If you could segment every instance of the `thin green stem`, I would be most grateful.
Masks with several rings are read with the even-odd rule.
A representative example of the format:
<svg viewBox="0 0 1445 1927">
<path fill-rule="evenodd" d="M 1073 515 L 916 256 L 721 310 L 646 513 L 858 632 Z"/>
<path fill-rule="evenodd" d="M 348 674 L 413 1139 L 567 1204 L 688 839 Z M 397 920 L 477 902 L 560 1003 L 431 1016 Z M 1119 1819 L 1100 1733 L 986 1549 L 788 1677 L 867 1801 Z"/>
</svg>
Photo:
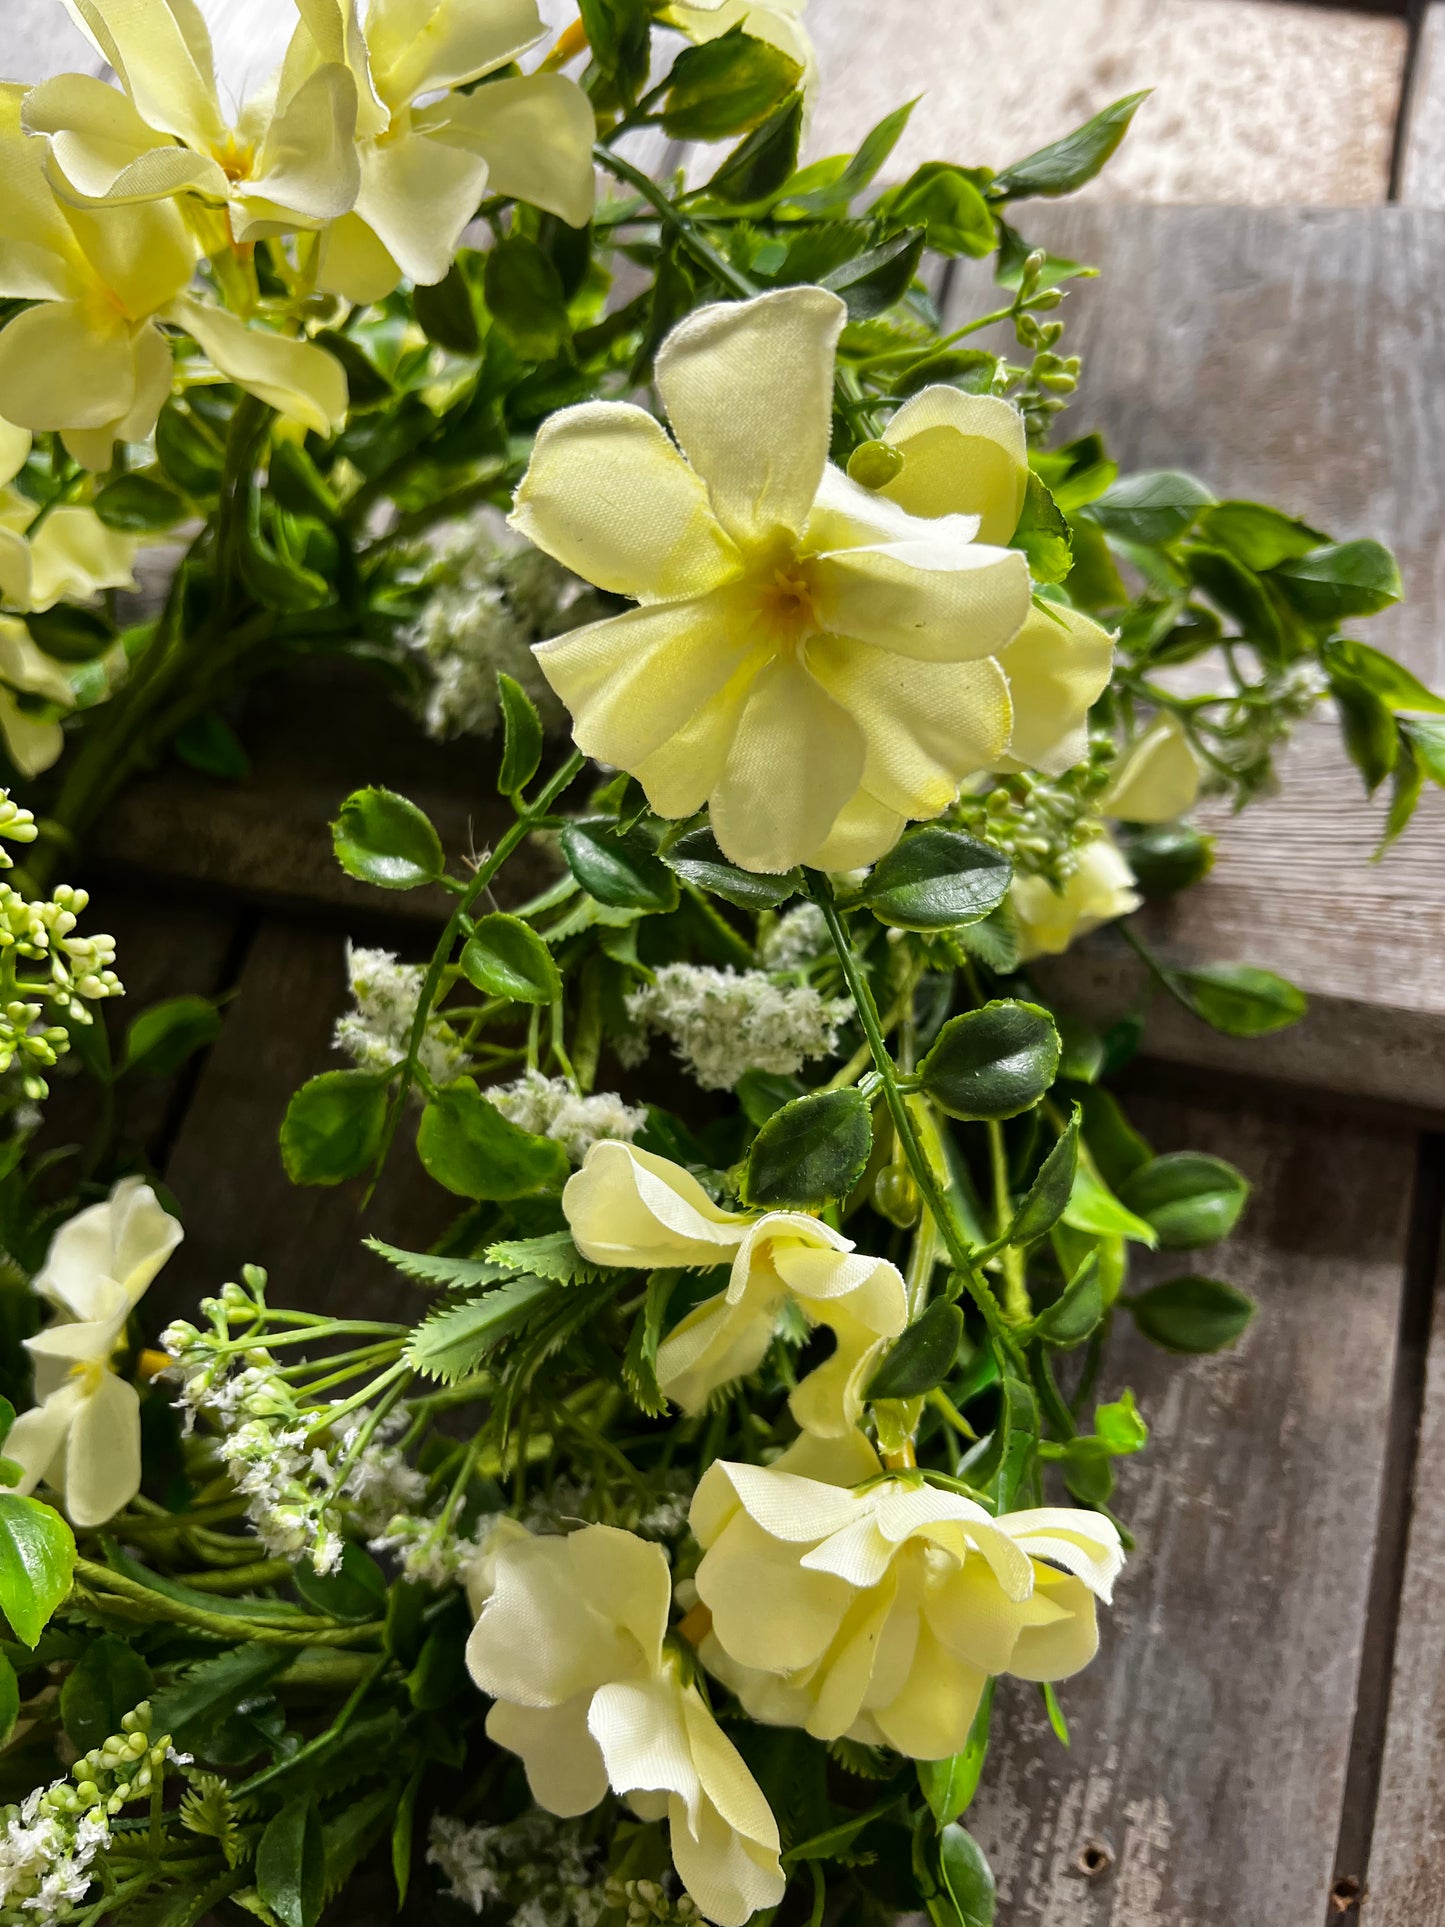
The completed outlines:
<svg viewBox="0 0 1445 1927">
<path fill-rule="evenodd" d="M 598 144 L 594 149 L 594 157 L 599 165 L 630 186 L 658 215 L 664 225 L 672 229 L 695 260 L 717 281 L 741 299 L 748 299 L 760 292 L 755 284 L 717 251 L 696 226 L 647 175 L 627 162 L 605 145 Z"/>
<path fill-rule="evenodd" d="M 232 1790 L 232 1797 L 236 1798 L 253 1793 L 314 1756 L 343 1732 L 387 1662 L 388 1657 L 384 1652 L 358 1683 L 331 1725 L 318 1736 L 282 1761 L 261 1771 Z"/>
<path fill-rule="evenodd" d="M 1013 1201 L 1009 1176 L 1006 1144 L 1002 1125 L 995 1119 L 986 1122 L 990 1156 L 990 1167 L 993 1184 L 998 1248 L 1005 1287 L 1003 1300 L 1005 1316 L 1014 1322 L 1023 1322 L 1031 1316 L 1032 1308 L 1025 1279 L 1023 1252 L 1002 1244 L 1013 1218 Z"/>
</svg>

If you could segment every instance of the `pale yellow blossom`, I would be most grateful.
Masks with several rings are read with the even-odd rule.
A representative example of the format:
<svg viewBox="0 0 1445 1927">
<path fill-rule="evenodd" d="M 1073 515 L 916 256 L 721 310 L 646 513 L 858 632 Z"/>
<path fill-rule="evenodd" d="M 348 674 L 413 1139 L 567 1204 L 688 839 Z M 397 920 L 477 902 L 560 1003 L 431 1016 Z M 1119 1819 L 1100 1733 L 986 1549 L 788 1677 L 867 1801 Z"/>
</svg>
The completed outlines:
<svg viewBox="0 0 1445 1927">
<path fill-rule="evenodd" d="M 493 1742 L 521 1756 L 535 1801 L 564 1818 L 588 1811 L 612 1788 L 644 1819 L 667 1818 L 675 1870 L 703 1914 L 720 1927 L 741 1927 L 756 1910 L 777 1905 L 785 1889 L 776 1823 L 761 1790 L 664 1643 L 671 1604 L 670 1572 L 661 1547 L 614 1528 L 594 1524 L 565 1536 L 535 1537 L 512 1524 L 488 1547 L 471 1577 L 470 1596 L 481 1612 L 467 1646 L 467 1665 L 477 1685 L 494 1699 L 486 1729 Z"/>
<path fill-rule="evenodd" d="M 46 611 L 59 601 L 86 602 L 106 589 L 135 589 L 134 562 L 141 545 L 139 538 L 109 528 L 91 508 L 77 504 L 64 504 L 49 511 L 32 534 L 39 512 L 36 504 L 17 489 L 6 486 L 23 467 L 30 450 L 31 434 L 0 420 L 0 600 L 9 608 L 25 612 Z"/>
<path fill-rule="evenodd" d="M 1133 874 L 1122 852 L 1107 833 L 1102 833 L 1078 849 L 1076 867 L 1059 891 L 1043 876 L 1016 875 L 1010 888 L 1010 905 L 1019 934 L 1022 962 L 1041 955 L 1062 955 L 1075 939 L 1141 906 Z"/>
<path fill-rule="evenodd" d="M 65 735 L 55 711 L 73 707 L 73 689 L 62 667 L 36 645 L 23 622 L 0 614 L 0 733 L 7 756 L 21 774 L 31 778 L 53 765 L 62 753 Z M 17 698 L 22 695 L 41 699 L 40 705 L 23 705 Z"/>
<path fill-rule="evenodd" d="M 1003 1673 L 1045 1682 L 1066 1678 L 1088 1664 L 1097 1648 L 1095 1598 L 1107 1601 L 1123 1560 L 1117 1531 L 1106 1517 L 1086 1510 L 1043 1508 L 993 1515 L 963 1495 L 930 1487 L 918 1475 L 884 1478 L 873 1448 L 856 1435 L 826 1444 L 804 1439 L 772 1467 L 715 1462 L 697 1489 L 690 1522 L 706 1552 L 695 1577 L 699 1596 L 712 1618 L 700 1654 L 754 1717 L 768 1723 L 802 1726 L 817 1739 L 854 1738 L 921 1759 L 946 1758 L 964 1749 L 987 1678 Z"/>
<path fill-rule="evenodd" d="M 1007 680 L 995 657 L 1021 632 L 1031 606 L 1024 556 L 980 541 L 973 513 L 923 521 L 829 465 L 835 347 L 847 313 L 838 297 L 820 288 L 799 287 L 695 311 L 672 332 L 657 358 L 657 380 L 676 442 L 651 415 L 629 404 L 602 402 L 561 410 L 544 424 L 515 502 L 513 525 L 577 574 L 641 606 L 537 646 L 540 666 L 573 715 L 575 740 L 591 756 L 635 774 L 659 815 L 685 817 L 710 803 L 714 833 L 729 858 L 755 871 L 781 871 L 801 862 L 842 869 L 874 860 L 894 844 L 907 818 L 934 816 L 950 804 L 963 775 L 998 764 L 1012 729 Z"/>
<path fill-rule="evenodd" d="M 660 1344 L 657 1357 L 658 1386 L 687 1413 L 700 1411 L 717 1388 L 758 1369 L 768 1349 L 785 1306 L 790 1300 L 810 1323 L 831 1328 L 837 1340 L 834 1352 L 792 1391 L 789 1407 L 801 1428 L 825 1437 L 845 1433 L 857 1423 L 868 1378 L 887 1340 L 901 1333 L 907 1319 L 905 1285 L 894 1265 L 856 1252 L 850 1241 L 817 1219 L 798 1212 L 732 1213 L 716 1206 L 689 1172 L 665 1159 L 617 1141 L 596 1144 L 563 1192 L 563 1208 L 579 1250 L 595 1263 L 654 1269 L 731 1267 L 727 1287 L 691 1309 Z"/>
<path fill-rule="evenodd" d="M 117 1183 L 108 1199 L 79 1213 L 58 1230 L 33 1288 L 56 1309 L 57 1319 L 26 1343 L 34 1361 L 37 1406 L 16 1419 L 2 1450 L 24 1469 L 17 1490 L 28 1494 L 42 1479 L 61 1495 L 75 1525 L 91 1527 L 103 1524 L 137 1495 L 141 1471 L 139 1399 L 135 1387 L 115 1374 L 111 1360 L 123 1341 L 129 1316 L 183 1236 L 180 1225 L 161 1206 L 152 1189 L 136 1177 Z"/>
<path fill-rule="evenodd" d="M 1197 797 L 1200 780 L 1200 765 L 1181 724 L 1173 715 L 1162 715 L 1128 750 L 1101 802 L 1103 812 L 1122 821 L 1153 824 L 1168 821 L 1189 811 Z"/>
</svg>

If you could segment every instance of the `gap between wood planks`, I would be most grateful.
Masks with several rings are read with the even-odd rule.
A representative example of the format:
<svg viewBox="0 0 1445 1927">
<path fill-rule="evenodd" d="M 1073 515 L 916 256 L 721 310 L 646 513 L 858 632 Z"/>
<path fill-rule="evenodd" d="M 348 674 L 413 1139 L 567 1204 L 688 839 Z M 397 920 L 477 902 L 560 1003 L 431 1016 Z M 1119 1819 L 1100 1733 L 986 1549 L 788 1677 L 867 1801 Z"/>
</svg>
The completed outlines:
<svg viewBox="0 0 1445 1927">
<path fill-rule="evenodd" d="M 1432 0 L 1407 0 L 1405 7 L 1393 6 L 1387 10 L 1405 13 L 1407 32 L 1406 49 L 1396 107 L 1394 135 L 1392 145 L 1387 200 L 1393 203 L 1401 201 L 1411 130 L 1411 119 L 1415 90 L 1420 77 L 1420 55 L 1426 15 Z"/>
<path fill-rule="evenodd" d="M 1368 1871 L 1379 1796 L 1414 1495 L 1415 1476 L 1436 1285 L 1445 1245 L 1445 1134 L 1427 1133 L 1419 1138 L 1378 1523 L 1357 1696 L 1333 1880 L 1324 1911 L 1327 1927 L 1353 1927 L 1368 1896 Z"/>
</svg>

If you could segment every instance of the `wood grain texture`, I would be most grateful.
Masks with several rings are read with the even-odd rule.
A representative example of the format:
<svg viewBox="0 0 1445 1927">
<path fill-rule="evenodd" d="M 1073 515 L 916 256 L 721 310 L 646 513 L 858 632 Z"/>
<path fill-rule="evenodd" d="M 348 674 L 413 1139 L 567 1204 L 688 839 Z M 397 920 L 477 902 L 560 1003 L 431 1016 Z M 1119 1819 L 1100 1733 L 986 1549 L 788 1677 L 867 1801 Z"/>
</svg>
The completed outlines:
<svg viewBox="0 0 1445 1927">
<path fill-rule="evenodd" d="M 1407 1136 L 1301 1112 L 1158 1101 L 1132 1101 L 1130 1112 L 1159 1148 L 1196 1147 L 1230 1157 L 1258 1186 L 1241 1230 L 1222 1250 L 1152 1262 L 1151 1277 L 1198 1269 L 1234 1280 L 1259 1299 L 1259 1317 L 1238 1350 L 1203 1361 L 1169 1359 L 1122 1330 L 1111 1344 L 1105 1386 L 1132 1385 L 1154 1433 L 1148 1453 L 1125 1470 L 1117 1504 L 1140 1540 L 1104 1629 L 1101 1659 L 1059 1690 L 1073 1739 L 1064 1753 L 1042 1719 L 1034 1689 L 1006 1682 L 982 1789 L 969 1819 L 999 1875 L 1000 1921 L 1011 1927 L 1286 1927 L 1323 1918 L 1352 1731 L 1380 1489 L 1413 1160 Z M 1087 1848 L 1101 1848 L 1110 1865 L 1090 1880 L 1079 1871 Z"/>
<path fill-rule="evenodd" d="M 1438 209 L 1445 208 L 1445 4 L 1440 0 L 1429 0 L 1422 14 L 1409 94 L 1403 110 L 1405 116 L 1400 158 L 1399 199 L 1405 203 Z"/>
</svg>

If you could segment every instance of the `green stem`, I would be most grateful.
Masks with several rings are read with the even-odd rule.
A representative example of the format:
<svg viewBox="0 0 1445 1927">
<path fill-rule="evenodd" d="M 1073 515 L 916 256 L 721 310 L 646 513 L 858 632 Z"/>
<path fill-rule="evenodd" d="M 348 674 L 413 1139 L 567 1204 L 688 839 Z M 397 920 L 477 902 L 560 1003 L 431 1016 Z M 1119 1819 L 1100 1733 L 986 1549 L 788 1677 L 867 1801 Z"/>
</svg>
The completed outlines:
<svg viewBox="0 0 1445 1927">
<path fill-rule="evenodd" d="M 246 1638 L 285 1646 L 343 1646 L 374 1641 L 384 1629 L 380 1621 L 349 1627 L 337 1627 L 330 1621 L 307 1615 L 284 1622 L 204 1611 L 168 1594 L 160 1594 L 110 1568 L 85 1559 L 76 1560 L 75 1577 L 108 1612 L 149 1621 L 166 1620 L 193 1626 L 219 1636 L 233 1644 L 243 1631 Z"/>
<path fill-rule="evenodd" d="M 740 299 L 750 299 L 760 291 L 751 280 L 719 254 L 696 226 L 647 175 L 635 168 L 606 146 L 599 144 L 594 149 L 594 157 L 599 165 L 630 186 L 652 207 L 666 226 L 672 229 L 695 260 L 717 281 Z"/>
<path fill-rule="evenodd" d="M 318 1736 L 282 1761 L 263 1770 L 232 1790 L 233 1799 L 251 1794 L 315 1755 L 343 1732 L 387 1662 L 388 1657 L 384 1652 L 358 1683 L 331 1725 Z"/>
<path fill-rule="evenodd" d="M 1008 1170 L 1007 1150 L 1002 1126 L 997 1120 L 987 1120 L 987 1128 L 995 1206 L 997 1239 L 1004 1284 L 1004 1314 L 1012 1322 L 1025 1322 L 1033 1313 L 1025 1279 L 1024 1255 L 1019 1249 L 1001 1244 L 1013 1219 L 1013 1202 Z"/>
</svg>

